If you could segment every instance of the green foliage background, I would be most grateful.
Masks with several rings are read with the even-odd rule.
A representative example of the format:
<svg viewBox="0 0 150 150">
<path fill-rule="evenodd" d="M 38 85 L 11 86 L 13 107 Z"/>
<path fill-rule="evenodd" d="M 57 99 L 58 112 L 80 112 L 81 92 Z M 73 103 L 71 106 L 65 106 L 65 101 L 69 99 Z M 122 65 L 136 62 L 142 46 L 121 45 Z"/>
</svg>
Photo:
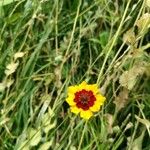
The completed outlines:
<svg viewBox="0 0 150 150">
<path fill-rule="evenodd" d="M 13 0 L 1 0 L 0 3 L 0 149 L 5 150 L 45 150 L 49 149 L 58 150 L 92 150 L 121 150 L 125 149 L 130 150 L 150 150 L 150 87 L 150 37 L 149 33 L 150 21 L 150 4 L 149 0 L 92 0 Z M 65 100 L 68 86 L 81 83 L 84 80 L 90 83 L 97 83 L 107 100 L 100 112 L 96 114 L 89 120 L 85 121 L 71 113 Z"/>
</svg>

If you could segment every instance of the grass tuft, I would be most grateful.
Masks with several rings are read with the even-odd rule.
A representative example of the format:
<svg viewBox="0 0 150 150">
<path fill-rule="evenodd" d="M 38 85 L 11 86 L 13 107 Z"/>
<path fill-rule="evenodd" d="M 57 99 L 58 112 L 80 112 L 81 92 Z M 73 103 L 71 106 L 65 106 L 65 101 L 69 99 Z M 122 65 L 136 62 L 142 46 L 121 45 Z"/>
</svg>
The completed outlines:
<svg viewBox="0 0 150 150">
<path fill-rule="evenodd" d="M 117 150 L 121 149 L 134 150 L 146 150 L 150 149 L 150 87 L 149 89 L 150 81 L 150 38 L 149 34 L 150 30 L 150 4 L 149 0 L 140 1 L 128 0 L 121 1 L 115 0 L 99 0 L 89 1 L 75 0 L 71 1 L 67 0 L 62 1 L 54 0 L 2 0 L 0 3 L 0 145 L 2 150 L 27 150 L 31 149 L 42 150 L 46 150 L 50 149 L 59 150 L 65 149 L 72 150 Z M 101 111 L 94 115 L 90 120 L 86 121 L 71 113 L 65 101 L 67 94 L 67 89 L 69 85 L 73 85 L 81 83 L 84 80 L 90 83 L 97 83 L 102 92 L 107 99 Z"/>
</svg>

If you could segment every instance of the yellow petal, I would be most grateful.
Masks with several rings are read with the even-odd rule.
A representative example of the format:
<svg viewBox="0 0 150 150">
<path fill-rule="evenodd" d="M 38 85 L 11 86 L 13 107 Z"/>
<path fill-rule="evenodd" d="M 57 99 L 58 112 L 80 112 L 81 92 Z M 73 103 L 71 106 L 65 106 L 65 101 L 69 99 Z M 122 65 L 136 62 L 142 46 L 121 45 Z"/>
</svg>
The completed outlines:
<svg viewBox="0 0 150 150">
<path fill-rule="evenodd" d="M 79 83 L 78 90 L 81 91 L 83 89 L 85 89 L 87 84 L 84 80 L 80 85 Z"/>
<path fill-rule="evenodd" d="M 96 84 L 92 84 L 94 85 L 88 85 L 88 90 L 91 90 L 95 95 L 100 92 L 99 91 L 99 90 Z"/>
<path fill-rule="evenodd" d="M 95 94 L 100 92 L 99 88 L 98 88 L 97 84 L 93 84 L 92 87 L 93 90 Z"/>
<path fill-rule="evenodd" d="M 86 86 L 87 85 L 86 81 L 84 81 L 79 85 Z"/>
<path fill-rule="evenodd" d="M 91 107 L 90 108 L 91 111 L 96 112 L 100 110 L 100 106 L 103 105 L 104 101 L 105 101 L 105 97 L 101 96 L 103 95 L 97 94 L 96 97 L 96 101 L 95 101 L 93 106 Z"/>
<path fill-rule="evenodd" d="M 68 87 L 68 93 L 72 93 L 73 94 L 77 92 L 78 90 L 78 86 L 72 86 Z"/>
<path fill-rule="evenodd" d="M 81 110 L 82 109 L 80 109 L 75 106 L 71 107 L 70 108 L 72 113 L 78 114 Z"/>
<path fill-rule="evenodd" d="M 100 92 L 98 88 L 97 84 L 93 84 L 89 85 L 84 81 L 79 85 L 80 90 L 84 89 L 88 91 L 92 91 L 94 95 L 95 95 Z"/>
<path fill-rule="evenodd" d="M 99 94 L 97 94 L 96 97 L 96 101 L 100 102 L 102 105 L 106 99 L 106 98 Z"/>
<path fill-rule="evenodd" d="M 69 93 L 67 99 L 66 97 L 66 102 L 70 105 L 72 106 L 76 104 L 74 101 L 74 95 L 70 94 Z"/>
<path fill-rule="evenodd" d="M 94 112 L 98 112 L 100 109 L 101 103 L 97 102 L 96 101 L 92 107 L 90 107 L 90 110 Z"/>
<path fill-rule="evenodd" d="M 80 115 L 82 118 L 88 120 L 93 114 L 90 110 L 84 111 L 85 110 L 81 110 Z"/>
</svg>

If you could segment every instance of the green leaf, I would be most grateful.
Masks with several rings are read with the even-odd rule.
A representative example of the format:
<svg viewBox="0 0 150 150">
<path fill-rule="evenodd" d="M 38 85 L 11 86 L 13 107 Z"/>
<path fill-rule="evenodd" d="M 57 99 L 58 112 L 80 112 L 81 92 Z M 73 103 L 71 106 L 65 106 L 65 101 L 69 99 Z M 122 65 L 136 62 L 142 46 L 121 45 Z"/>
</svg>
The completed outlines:
<svg viewBox="0 0 150 150">
<path fill-rule="evenodd" d="M 40 142 L 41 138 L 41 131 L 36 130 L 32 128 L 30 128 L 29 131 L 29 135 L 30 145 L 33 146 L 39 145 L 37 144 Z"/>
<path fill-rule="evenodd" d="M 150 121 L 146 119 L 142 119 L 140 118 L 136 115 L 135 114 L 135 118 L 141 123 L 147 127 L 148 130 L 150 127 Z"/>
<path fill-rule="evenodd" d="M 27 140 L 26 140 L 22 143 L 21 143 L 20 148 L 19 146 L 17 150 L 30 150 L 30 147 Z"/>
<path fill-rule="evenodd" d="M 18 0 L 1 0 L 0 3 L 0 7 L 6 5 L 7 5 L 16 1 Z"/>
<path fill-rule="evenodd" d="M 101 33 L 99 37 L 100 37 L 100 43 L 102 48 L 103 48 L 107 45 L 109 37 L 109 32 L 104 31 L 104 32 Z"/>
<path fill-rule="evenodd" d="M 40 146 L 39 150 L 48 150 L 52 144 L 53 142 L 53 140 L 50 141 L 45 143 Z"/>
<path fill-rule="evenodd" d="M 7 18 L 6 21 L 8 24 L 12 24 L 16 22 L 21 16 L 21 13 L 14 13 L 11 17 Z"/>
<path fill-rule="evenodd" d="M 0 6 L 0 17 L 3 17 L 4 15 L 4 10 L 2 6 Z"/>
<path fill-rule="evenodd" d="M 140 136 L 133 141 L 132 150 L 142 150 L 142 146 L 143 140 L 145 134 L 145 130 L 143 130 Z"/>
</svg>

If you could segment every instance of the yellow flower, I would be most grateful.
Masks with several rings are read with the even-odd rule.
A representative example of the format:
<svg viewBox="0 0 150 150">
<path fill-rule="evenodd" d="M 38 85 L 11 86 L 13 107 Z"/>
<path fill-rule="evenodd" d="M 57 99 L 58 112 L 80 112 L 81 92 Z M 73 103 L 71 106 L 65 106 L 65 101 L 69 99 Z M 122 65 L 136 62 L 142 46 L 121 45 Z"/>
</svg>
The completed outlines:
<svg viewBox="0 0 150 150">
<path fill-rule="evenodd" d="M 71 112 L 76 113 L 74 114 L 79 114 L 80 112 L 80 116 L 85 119 L 89 119 L 93 114 L 93 112 L 98 112 L 100 110 L 100 106 L 104 104 L 105 99 L 106 98 L 101 95 L 97 85 L 95 84 L 88 85 L 84 80 L 81 84 L 73 86 L 68 87 L 68 97 L 66 99 L 67 102 L 70 106 Z"/>
</svg>

